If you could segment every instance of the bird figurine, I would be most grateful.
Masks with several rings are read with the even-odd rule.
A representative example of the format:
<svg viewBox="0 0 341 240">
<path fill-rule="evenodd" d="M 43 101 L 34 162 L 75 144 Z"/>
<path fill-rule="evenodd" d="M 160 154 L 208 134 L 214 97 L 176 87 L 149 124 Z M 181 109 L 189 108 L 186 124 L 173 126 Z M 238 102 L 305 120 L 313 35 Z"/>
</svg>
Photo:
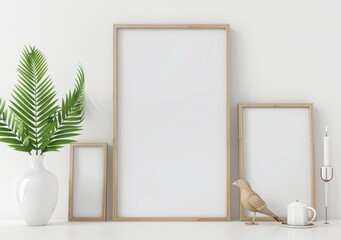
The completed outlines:
<svg viewBox="0 0 341 240">
<path fill-rule="evenodd" d="M 232 184 L 240 188 L 240 196 L 241 202 L 244 208 L 249 211 L 254 213 L 252 220 L 249 224 L 254 225 L 255 223 L 255 219 L 257 211 L 258 212 L 269 216 L 274 218 L 275 220 L 284 224 L 284 222 L 276 215 L 269 209 L 268 209 L 266 204 L 263 200 L 257 193 L 253 191 L 250 185 L 247 181 L 243 179 L 240 179 L 236 181 Z"/>
</svg>

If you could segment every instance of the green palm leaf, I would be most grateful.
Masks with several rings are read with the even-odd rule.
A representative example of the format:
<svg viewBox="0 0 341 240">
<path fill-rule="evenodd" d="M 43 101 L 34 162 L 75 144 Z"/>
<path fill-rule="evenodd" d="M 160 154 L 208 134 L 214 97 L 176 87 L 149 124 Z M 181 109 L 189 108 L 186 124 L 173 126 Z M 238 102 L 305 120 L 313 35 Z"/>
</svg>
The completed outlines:
<svg viewBox="0 0 341 240">
<path fill-rule="evenodd" d="M 57 151 L 66 144 L 73 142 L 71 138 L 78 135 L 81 128 L 80 124 L 84 118 L 84 87 L 85 83 L 84 76 L 84 72 L 82 67 L 78 68 L 75 87 L 73 91 L 69 91 L 66 96 L 62 101 L 62 105 L 60 108 L 57 104 L 56 92 L 51 78 L 47 75 L 48 67 L 47 62 L 42 52 L 34 47 L 25 47 L 18 65 L 18 83 L 15 87 L 12 95 L 13 99 L 10 103 L 9 109 L 6 109 L 4 101 L 0 97 L 0 142 L 7 143 L 16 150 L 21 151 L 30 152 L 34 149 L 36 156 L 40 150 L 42 154 L 49 151 Z"/>
<path fill-rule="evenodd" d="M 41 126 L 41 122 L 54 115 L 58 108 L 56 104 L 57 103 L 56 94 L 51 78 L 46 75 L 48 68 L 46 59 L 41 51 L 33 47 L 25 47 L 18 67 L 18 72 L 19 82 L 14 91 L 13 96 L 13 100 L 10 107 L 11 111 L 24 122 L 24 124 L 28 126 L 28 134 L 31 140 L 33 147 L 37 155 L 40 148 L 41 136 L 38 134 L 39 130 L 39 126 Z"/>
<path fill-rule="evenodd" d="M 22 121 L 15 116 L 12 112 L 7 110 L 5 105 L 5 101 L 0 97 L 0 142 L 11 144 L 9 146 L 19 151 L 30 152 L 33 147 L 29 140 L 27 133 L 27 129 L 24 125 Z"/>
<path fill-rule="evenodd" d="M 75 87 L 73 91 L 69 91 L 66 95 L 64 99 L 62 99 L 62 108 L 57 111 L 52 121 L 55 125 L 55 128 L 51 134 L 51 137 L 47 139 L 44 143 L 45 148 L 42 149 L 43 152 L 54 151 L 59 148 L 64 144 L 69 144 L 75 141 L 69 138 L 79 135 L 79 131 L 82 131 L 80 124 L 84 118 L 84 89 L 85 85 L 84 72 L 82 67 L 80 66 L 77 73 Z"/>
</svg>

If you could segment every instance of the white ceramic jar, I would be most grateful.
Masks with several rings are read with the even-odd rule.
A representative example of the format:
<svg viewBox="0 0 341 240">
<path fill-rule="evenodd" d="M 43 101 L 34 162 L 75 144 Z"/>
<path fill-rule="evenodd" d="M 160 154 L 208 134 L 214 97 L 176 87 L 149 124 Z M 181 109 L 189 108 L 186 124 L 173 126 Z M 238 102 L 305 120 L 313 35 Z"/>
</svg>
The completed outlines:
<svg viewBox="0 0 341 240">
<path fill-rule="evenodd" d="M 307 205 L 300 203 L 297 199 L 297 201 L 292 203 L 287 206 L 287 224 L 292 225 L 303 226 L 307 225 L 311 223 L 315 220 L 316 216 L 316 212 L 314 208 L 310 207 L 305 206 Z M 309 222 L 308 219 L 308 210 L 309 210 L 313 212 L 313 216 L 311 220 Z"/>
<path fill-rule="evenodd" d="M 37 156 L 30 156 L 31 166 L 29 170 L 17 178 L 16 185 L 16 195 L 17 203 L 25 221 L 27 225 L 45 225 L 50 218 L 55 208 L 58 196 L 58 184 L 56 176 L 50 172 L 44 167 L 43 162 L 44 156 L 39 155 Z"/>
</svg>

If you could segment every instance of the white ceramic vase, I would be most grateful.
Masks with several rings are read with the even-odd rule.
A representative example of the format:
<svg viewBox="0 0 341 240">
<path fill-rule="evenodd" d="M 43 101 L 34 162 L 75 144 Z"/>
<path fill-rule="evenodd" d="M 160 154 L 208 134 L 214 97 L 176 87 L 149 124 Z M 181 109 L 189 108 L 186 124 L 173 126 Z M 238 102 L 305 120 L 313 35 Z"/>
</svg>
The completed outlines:
<svg viewBox="0 0 341 240">
<path fill-rule="evenodd" d="M 17 203 L 25 221 L 27 225 L 37 226 L 38 225 L 45 225 L 50 218 L 55 208 L 58 196 L 58 184 L 56 176 L 45 168 L 43 164 L 44 156 L 39 155 L 37 156 L 30 156 L 30 161 L 31 165 L 29 170 L 17 178 L 16 185 L 16 195 Z"/>
</svg>

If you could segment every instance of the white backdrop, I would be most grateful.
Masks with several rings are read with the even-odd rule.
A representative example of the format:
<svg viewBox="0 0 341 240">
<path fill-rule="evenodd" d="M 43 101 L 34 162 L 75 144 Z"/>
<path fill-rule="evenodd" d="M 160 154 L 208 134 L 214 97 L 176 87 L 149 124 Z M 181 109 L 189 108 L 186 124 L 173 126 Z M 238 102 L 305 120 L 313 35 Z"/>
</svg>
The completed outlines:
<svg viewBox="0 0 341 240">
<path fill-rule="evenodd" d="M 55 82 L 56 88 L 60 97 L 72 86 L 78 60 L 84 65 L 86 76 L 86 92 L 87 104 L 83 135 L 77 139 L 81 141 L 106 142 L 112 144 L 112 122 L 113 42 L 112 23 L 231 23 L 231 141 L 232 182 L 238 176 L 237 102 L 311 102 L 315 104 L 314 119 L 316 164 L 317 168 L 322 164 L 323 132 L 326 123 L 330 132 L 331 156 L 335 170 L 335 176 L 330 185 L 330 218 L 341 218 L 341 208 L 337 207 L 341 199 L 341 175 L 337 173 L 341 166 L 341 148 L 336 145 L 341 142 L 341 113 L 340 109 L 341 95 L 341 0 L 314 1 L 308 0 L 289 0 L 285 1 L 263 0 L 243 0 L 239 1 L 227 0 L 164 0 L 160 1 L 150 0 L 58 0 L 53 1 L 35 0 L 30 1 L 2 0 L 0 4 L 0 95 L 8 100 L 16 80 L 16 68 L 20 53 L 25 44 L 35 45 L 45 53 L 49 63 L 51 75 Z M 0 144 L 0 218 L 16 218 L 20 216 L 13 199 L 13 183 L 16 175 L 28 168 L 27 156 L 13 151 L 3 144 Z M 53 218 L 67 218 L 68 175 L 69 165 L 69 147 L 46 156 L 45 165 L 58 176 L 60 190 L 58 203 Z M 318 213 L 323 214 L 323 184 L 317 178 L 317 191 Z M 232 218 L 238 219 L 238 190 L 232 186 Z M 109 157 L 110 163 L 112 158 L 110 153 Z"/>
</svg>

